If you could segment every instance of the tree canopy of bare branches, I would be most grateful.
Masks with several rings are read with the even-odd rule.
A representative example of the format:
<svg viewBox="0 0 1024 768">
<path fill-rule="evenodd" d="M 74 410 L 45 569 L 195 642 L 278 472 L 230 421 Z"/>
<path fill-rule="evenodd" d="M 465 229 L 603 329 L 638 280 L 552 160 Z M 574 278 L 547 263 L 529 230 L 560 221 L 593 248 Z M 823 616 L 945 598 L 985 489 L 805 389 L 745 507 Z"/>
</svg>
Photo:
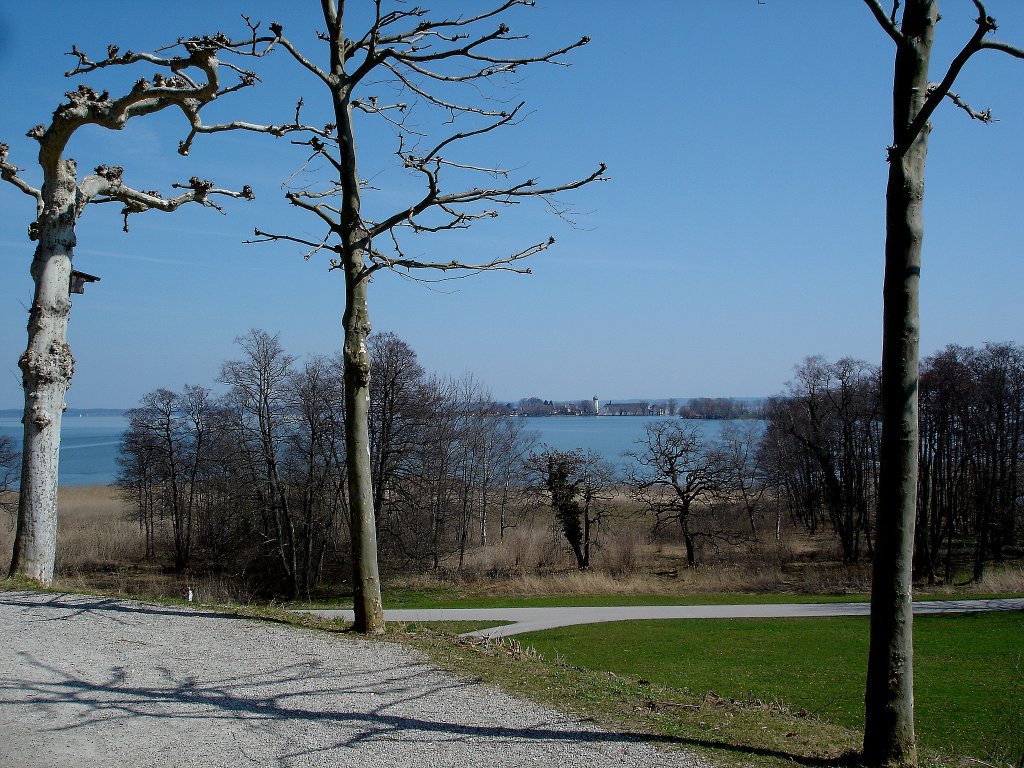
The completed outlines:
<svg viewBox="0 0 1024 768">
<path fill-rule="evenodd" d="M 497 270 L 528 272 L 519 262 L 548 249 L 555 241 L 550 237 L 471 261 L 418 256 L 408 245 L 409 236 L 462 230 L 531 199 L 542 200 L 558 212 L 565 213 L 554 196 L 606 178 L 604 164 L 576 179 L 546 183 L 537 178 L 517 178 L 511 170 L 480 163 L 465 155 L 474 142 L 512 127 L 525 116 L 524 104 L 501 106 L 489 94 L 493 83 L 532 65 L 560 65 L 567 54 L 589 42 L 586 36 L 557 49 L 535 53 L 523 52 L 527 36 L 514 33 L 505 19 L 514 10 L 534 5 L 528 0 L 507 0 L 450 16 L 423 8 L 375 0 L 371 22 L 360 30 L 347 26 L 354 14 L 346 4 L 322 0 L 325 29 L 317 36 L 327 55 L 319 57 L 288 36 L 282 24 L 269 25 L 274 37 L 261 39 L 272 48 L 281 49 L 319 85 L 333 117 L 325 126 L 304 125 L 305 138 L 295 141 L 329 170 L 322 186 L 287 192 L 287 201 L 316 218 L 324 233 L 316 239 L 258 228 L 254 239 L 297 244 L 310 256 L 325 252 L 331 269 L 344 273 L 343 348 L 346 400 L 347 454 L 353 549 L 353 587 L 357 631 L 383 632 L 368 427 L 371 360 L 367 339 L 371 329 L 366 289 L 374 273 L 388 269 L 408 276 L 420 270 L 479 272 Z M 421 191 L 406 203 L 372 218 L 363 212 L 364 181 L 359 177 L 356 141 L 357 114 L 376 119 L 396 133 L 395 158 L 402 168 L 422 181 Z M 390 101 L 371 91 L 384 83 L 403 100 Z M 409 119 L 411 112 L 425 115 L 422 121 Z M 298 124 L 303 103 L 300 99 L 294 122 Z"/>
</svg>

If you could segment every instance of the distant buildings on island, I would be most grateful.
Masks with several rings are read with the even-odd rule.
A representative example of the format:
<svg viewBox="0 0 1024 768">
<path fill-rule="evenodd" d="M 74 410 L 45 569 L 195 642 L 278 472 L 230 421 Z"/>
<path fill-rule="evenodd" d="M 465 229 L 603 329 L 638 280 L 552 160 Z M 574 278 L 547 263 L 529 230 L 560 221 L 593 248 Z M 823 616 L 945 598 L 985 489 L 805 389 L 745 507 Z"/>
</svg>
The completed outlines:
<svg viewBox="0 0 1024 768">
<path fill-rule="evenodd" d="M 693 419 L 728 419 L 763 418 L 765 398 L 703 398 L 627 401 L 620 402 L 610 401 L 602 404 L 596 394 L 591 400 L 567 401 L 555 401 L 532 397 L 520 399 L 517 404 L 509 403 L 504 406 L 508 414 L 528 417 L 549 416 L 630 416 L 665 417 L 676 416 Z"/>
</svg>

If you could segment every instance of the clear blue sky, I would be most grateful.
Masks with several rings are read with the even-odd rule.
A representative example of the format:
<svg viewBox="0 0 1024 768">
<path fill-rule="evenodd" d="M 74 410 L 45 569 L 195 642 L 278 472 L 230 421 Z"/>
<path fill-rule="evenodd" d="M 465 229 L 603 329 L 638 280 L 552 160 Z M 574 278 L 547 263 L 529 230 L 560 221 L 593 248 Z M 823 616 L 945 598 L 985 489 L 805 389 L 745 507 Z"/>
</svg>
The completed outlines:
<svg viewBox="0 0 1024 768">
<path fill-rule="evenodd" d="M 804 355 L 879 359 L 884 196 L 893 46 L 859 0 L 682 1 L 541 0 L 538 8 L 514 14 L 512 31 L 530 33 L 532 51 L 588 36 L 594 41 L 571 57 L 572 67 L 530 67 L 503 97 L 525 99 L 532 113 L 525 124 L 460 159 L 499 162 L 550 183 L 580 175 L 606 161 L 612 180 L 566 198 L 580 214 L 573 229 L 540 206 L 516 210 L 452 239 L 419 239 L 415 253 L 429 259 L 488 259 L 554 235 L 559 244 L 533 262 L 534 275 L 489 274 L 428 288 L 384 273 L 371 285 L 370 306 L 374 329 L 393 331 L 413 345 L 426 369 L 456 376 L 470 370 L 503 400 L 535 395 L 555 399 L 763 395 L 778 392 Z M 80 222 L 75 267 L 103 278 L 74 301 L 69 334 L 78 369 L 67 399 L 71 407 L 130 407 L 151 388 L 213 383 L 220 362 L 234 355 L 233 338 L 256 326 L 279 334 L 287 350 L 299 355 L 330 353 L 340 346 L 341 279 L 316 257 L 307 262 L 294 246 L 241 244 L 255 227 L 316 237 L 316 223 L 283 202 L 281 184 L 305 159 L 282 139 L 222 134 L 199 139 L 189 159 L 175 154 L 184 120 L 172 113 L 135 121 L 125 132 L 82 131 L 68 152 L 86 169 L 101 163 L 124 165 L 128 184 L 161 191 L 195 174 L 235 188 L 249 182 L 259 198 L 253 203 L 227 202 L 225 217 L 205 208 L 134 216 L 125 235 L 115 206 L 90 206 Z M 924 353 L 947 345 L 1023 339 L 1024 62 L 987 51 L 971 61 L 954 90 L 977 108 L 991 107 L 1001 122 L 981 126 L 948 103 L 937 112 L 930 143 L 922 301 Z M 0 4 L 0 70 L 5 96 L 0 133 L 27 179 L 39 183 L 28 128 L 45 121 L 73 83 L 63 78 L 72 42 L 99 57 L 110 43 L 146 51 L 187 34 L 242 31 L 239 13 L 284 23 L 287 34 L 319 59 L 323 51 L 313 36 L 319 3 L 222 0 L 161 6 L 134 2 L 40 2 Z M 24 348 L 32 248 L 24 233 L 34 210 L 30 199 L 6 184 L 0 186 L 0 407 L 21 407 L 17 359 Z M 287 121 L 300 94 L 312 120 L 323 97 L 317 83 L 282 56 L 263 62 L 265 84 L 248 96 L 216 103 L 209 118 Z M 367 117 L 359 123 L 360 171 L 381 190 L 367 193 L 368 212 L 401 207 L 405 182 L 390 173 L 394 143 L 386 125 Z M 974 28 L 969 0 L 945 0 L 934 62 L 942 68 Z M 1002 39 L 1024 45 L 1024 2 L 988 0 Z M 99 90 L 116 85 L 95 74 L 84 79 Z M 436 8 L 480 7 L 445 1 Z"/>
</svg>

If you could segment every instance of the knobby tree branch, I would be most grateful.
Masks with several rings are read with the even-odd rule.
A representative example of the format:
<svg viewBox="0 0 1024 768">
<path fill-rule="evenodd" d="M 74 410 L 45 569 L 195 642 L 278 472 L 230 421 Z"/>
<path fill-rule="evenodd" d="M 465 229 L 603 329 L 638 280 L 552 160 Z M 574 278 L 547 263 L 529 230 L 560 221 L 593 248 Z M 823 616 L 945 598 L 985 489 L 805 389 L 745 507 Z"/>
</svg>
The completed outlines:
<svg viewBox="0 0 1024 768">
<path fill-rule="evenodd" d="M 223 213 L 223 209 L 210 198 L 214 196 L 252 200 L 255 196 L 248 184 L 240 191 L 215 188 L 212 182 L 193 176 L 187 184 L 175 183 L 171 187 L 188 191 L 167 198 L 154 191 L 140 191 L 127 186 L 122 180 L 123 168 L 116 166 L 98 166 L 94 173 L 86 176 L 78 186 L 78 216 L 85 205 L 118 202 L 124 206 L 121 212 L 124 219 L 123 231 L 128 232 L 128 216 L 151 210 L 171 212 L 188 203 L 196 203 Z"/>
<path fill-rule="evenodd" d="M 932 115 L 942 101 L 947 98 L 971 117 L 984 123 L 996 122 L 990 110 L 979 111 L 973 108 L 951 90 L 957 78 L 971 57 L 983 50 L 995 50 L 1024 60 L 1024 49 L 999 41 L 987 39 L 987 35 L 999 29 L 996 20 L 989 16 L 982 0 L 973 0 L 977 13 L 975 31 L 950 63 L 941 81 L 930 85 L 927 96 L 920 110 L 907 127 L 894 138 L 894 143 L 889 149 L 889 160 L 893 161 L 902 157 L 925 129 Z M 881 27 L 899 46 L 907 42 L 904 35 L 897 26 L 896 20 L 899 1 L 894 2 L 892 14 L 887 17 L 878 0 L 864 0 Z"/>
</svg>

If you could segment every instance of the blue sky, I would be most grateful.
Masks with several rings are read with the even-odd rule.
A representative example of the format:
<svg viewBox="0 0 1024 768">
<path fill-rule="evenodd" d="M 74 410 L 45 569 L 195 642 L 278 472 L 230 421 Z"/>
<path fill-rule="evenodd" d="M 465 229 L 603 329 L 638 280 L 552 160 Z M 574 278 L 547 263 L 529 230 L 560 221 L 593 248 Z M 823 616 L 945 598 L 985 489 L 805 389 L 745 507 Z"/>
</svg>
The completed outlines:
<svg viewBox="0 0 1024 768">
<path fill-rule="evenodd" d="M 502 401 L 532 395 L 555 399 L 766 395 L 779 391 L 804 355 L 879 359 L 884 195 L 893 47 L 860 0 L 671 1 L 545 0 L 509 19 L 514 32 L 530 33 L 529 50 L 555 47 L 587 34 L 594 42 L 571 55 L 572 67 L 532 67 L 496 97 L 526 101 L 531 115 L 521 126 L 463 153 L 459 159 L 498 163 L 550 183 L 581 176 L 606 161 L 611 180 L 565 198 L 579 214 L 571 227 L 539 205 L 510 211 L 457 237 L 417 239 L 413 252 L 429 259 L 487 259 L 555 235 L 558 245 L 533 261 L 534 275 L 489 274 L 428 287 L 384 273 L 370 287 L 373 328 L 393 331 L 413 345 L 426 369 L 456 376 L 471 370 Z M 69 334 L 78 369 L 67 399 L 71 407 L 129 407 L 151 388 L 214 383 L 220 362 L 234 356 L 233 338 L 256 326 L 277 334 L 294 355 L 330 353 L 340 346 L 341 279 L 316 257 L 306 262 L 295 246 L 242 244 L 255 227 L 316 237 L 316 222 L 285 204 L 281 185 L 306 159 L 283 139 L 225 134 L 200 138 L 188 159 L 175 154 L 184 120 L 171 113 L 133 122 L 124 132 L 81 131 L 68 151 L 85 169 L 101 163 L 124 165 L 128 184 L 163 191 L 195 174 L 232 188 L 251 183 L 258 200 L 225 204 L 226 217 L 204 208 L 134 217 L 125 235 L 115 206 L 90 206 L 80 222 L 75 267 L 103 278 L 74 302 Z M 935 114 L 928 164 L 922 308 L 922 348 L 1023 339 L 1024 220 L 1024 62 L 988 51 L 972 59 L 954 90 L 977 108 L 991 107 L 1000 121 L 984 127 L 947 103 Z M 6 87 L 0 134 L 29 181 L 38 182 L 28 128 L 46 120 L 74 83 L 63 78 L 71 44 L 100 56 L 110 43 L 147 51 L 187 34 L 242 30 L 239 14 L 284 23 L 286 34 L 317 58 L 323 53 L 314 36 L 318 3 L 181 2 L 155 15 L 153 4 L 121 2 L 0 4 L 0 75 Z M 22 405 L 17 359 L 24 348 L 32 245 L 24 235 L 33 210 L 30 198 L 0 184 L 0 408 Z M 259 63 L 265 83 L 247 95 L 213 104 L 207 119 L 288 120 L 300 95 L 312 120 L 324 98 L 317 83 L 282 55 Z M 366 193 L 368 212 L 401 208 L 411 189 L 393 167 L 394 140 L 386 125 L 366 116 L 359 124 L 360 173 L 380 189 Z M 967 0 L 946 0 L 938 33 L 933 80 L 973 29 L 973 5 Z M 1024 45 L 1024 3 L 988 0 L 1002 39 Z M 118 92 L 112 82 L 94 74 L 83 81 Z M 386 83 L 365 92 L 387 96 Z"/>
</svg>

